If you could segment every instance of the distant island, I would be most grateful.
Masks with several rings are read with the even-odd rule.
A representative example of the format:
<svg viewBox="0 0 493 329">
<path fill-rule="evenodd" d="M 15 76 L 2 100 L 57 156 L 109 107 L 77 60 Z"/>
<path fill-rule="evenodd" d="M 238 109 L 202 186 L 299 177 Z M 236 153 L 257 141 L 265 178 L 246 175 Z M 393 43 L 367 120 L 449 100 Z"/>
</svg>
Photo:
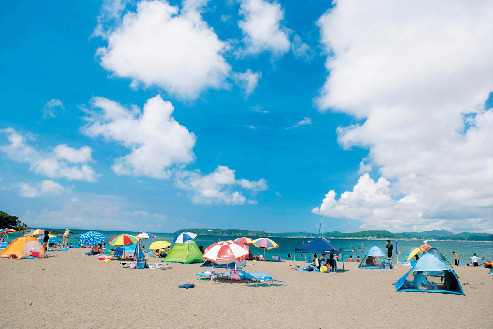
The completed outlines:
<svg viewBox="0 0 493 329">
<path fill-rule="evenodd" d="M 430 240 L 446 240 L 469 241 L 488 241 L 493 242 L 493 234 L 485 233 L 476 233 L 464 232 L 455 234 L 445 230 L 437 230 L 418 232 L 409 232 L 395 233 L 385 230 L 367 230 L 359 232 L 343 233 L 338 231 L 324 232 L 323 236 L 327 238 L 343 239 L 346 238 L 373 239 L 407 239 Z M 200 235 L 229 236 L 240 237 L 244 236 L 251 237 L 285 237 L 308 238 L 318 237 L 318 234 L 307 232 L 298 232 L 276 233 L 261 231 L 255 231 L 235 229 L 217 229 L 195 228 L 177 230 L 174 234 L 178 234 L 185 231 L 190 231 Z"/>
</svg>

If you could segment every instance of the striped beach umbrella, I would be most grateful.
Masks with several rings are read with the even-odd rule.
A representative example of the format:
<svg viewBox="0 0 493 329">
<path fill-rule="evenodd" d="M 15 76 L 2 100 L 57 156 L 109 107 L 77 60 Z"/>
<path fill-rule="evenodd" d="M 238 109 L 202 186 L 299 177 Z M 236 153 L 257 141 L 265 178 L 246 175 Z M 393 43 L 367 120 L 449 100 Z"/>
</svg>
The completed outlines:
<svg viewBox="0 0 493 329">
<path fill-rule="evenodd" d="M 228 264 L 235 260 L 240 262 L 244 260 L 248 257 L 249 251 L 245 248 L 243 244 L 229 240 L 215 243 L 208 247 L 204 252 L 203 258 L 215 263 L 220 264 Z"/>
<path fill-rule="evenodd" d="M 156 236 L 150 233 L 143 232 L 139 234 L 135 237 L 137 237 L 141 239 L 149 239 L 156 238 Z"/>
<path fill-rule="evenodd" d="M 193 239 L 198 235 L 192 232 L 182 232 L 174 239 L 173 243 L 188 243 L 193 242 Z"/>
<path fill-rule="evenodd" d="M 0 234 L 16 233 L 18 231 L 9 228 L 5 228 L 0 230 Z"/>
<path fill-rule="evenodd" d="M 29 233 L 27 234 L 31 236 L 36 236 L 43 235 L 45 234 L 43 229 L 38 229 L 34 230 Z"/>
<path fill-rule="evenodd" d="M 122 234 L 112 238 L 109 242 L 110 245 L 115 246 L 121 246 L 130 245 L 136 243 L 140 241 L 140 239 L 135 236 L 126 234 Z"/>
<path fill-rule="evenodd" d="M 106 237 L 101 233 L 96 231 L 88 231 L 80 236 L 78 241 L 80 245 L 89 246 L 94 246 L 98 244 L 103 243 L 106 241 Z"/>
<path fill-rule="evenodd" d="M 238 238 L 234 240 L 236 242 L 249 245 L 253 245 L 253 240 L 247 237 L 240 237 L 242 238 Z"/>
<path fill-rule="evenodd" d="M 270 249 L 279 247 L 279 245 L 272 240 L 267 238 L 260 238 L 253 241 L 253 245 L 254 245 L 260 248 Z"/>
</svg>

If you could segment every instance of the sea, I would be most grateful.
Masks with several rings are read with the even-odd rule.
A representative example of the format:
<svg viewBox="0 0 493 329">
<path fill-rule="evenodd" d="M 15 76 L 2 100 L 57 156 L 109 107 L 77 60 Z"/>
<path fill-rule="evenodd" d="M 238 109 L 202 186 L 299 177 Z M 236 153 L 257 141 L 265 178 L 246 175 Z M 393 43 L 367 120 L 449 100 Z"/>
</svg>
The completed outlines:
<svg viewBox="0 0 493 329">
<path fill-rule="evenodd" d="M 493 260 L 493 242 L 453 241 L 440 241 L 428 240 L 428 244 L 432 247 L 437 248 L 452 264 L 454 259 L 452 252 L 455 251 L 459 256 L 460 266 L 464 266 L 471 262 L 471 258 L 475 252 L 479 258 L 482 258 L 480 264 Z M 343 259 L 346 260 L 351 254 L 355 260 L 357 256 L 364 257 L 369 248 L 373 246 L 378 246 L 386 253 L 386 239 L 333 239 L 327 238 L 330 242 L 343 250 Z M 265 259 L 270 259 L 274 256 L 279 256 L 284 260 L 290 255 L 295 255 L 295 248 L 300 246 L 312 240 L 314 238 L 296 238 L 275 237 L 270 238 L 277 243 L 280 247 L 267 250 L 251 246 L 250 249 L 254 255 L 265 255 Z M 394 247 L 393 257 L 395 261 L 403 259 L 407 252 L 423 244 L 423 240 L 390 240 Z M 227 240 L 233 240 L 239 237 L 228 236 L 198 235 L 195 239 L 196 244 L 205 248 L 214 243 Z M 142 241 L 147 250 L 150 244 L 155 241 L 164 240 L 172 243 L 176 235 L 165 233 L 155 233 L 149 232 L 157 237 L 152 239 Z M 106 244 L 109 248 L 108 241 L 112 238 L 122 233 L 136 235 L 141 232 L 102 231 L 98 231 L 105 235 L 107 239 Z M 88 231 L 83 230 L 72 230 L 69 236 L 69 242 L 75 246 L 78 245 L 78 239 L 81 234 Z M 8 235 L 10 241 L 20 236 L 20 233 L 13 233 Z M 300 260 L 305 261 L 305 255 L 296 254 L 296 261 Z M 59 238 L 61 243 L 62 237 L 60 233 Z"/>
</svg>

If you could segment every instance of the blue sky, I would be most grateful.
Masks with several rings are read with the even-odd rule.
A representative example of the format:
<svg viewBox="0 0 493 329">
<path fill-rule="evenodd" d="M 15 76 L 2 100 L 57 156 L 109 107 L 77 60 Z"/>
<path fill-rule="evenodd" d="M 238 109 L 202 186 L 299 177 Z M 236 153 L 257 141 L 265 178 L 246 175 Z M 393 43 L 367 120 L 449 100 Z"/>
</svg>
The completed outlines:
<svg viewBox="0 0 493 329">
<path fill-rule="evenodd" d="M 454 7 L 445 1 L 413 7 L 401 0 L 388 7 L 385 2 L 337 1 L 278 2 L 257 0 L 215 2 L 191 1 L 157 1 L 11 2 L 2 4 L 0 30 L 3 42 L 0 58 L 1 121 L 0 126 L 0 207 L 33 227 L 140 230 L 164 232 L 193 227 L 256 229 L 279 232 L 316 230 L 322 216 L 325 230 L 355 231 L 363 229 L 414 230 L 491 231 L 493 224 L 493 179 L 492 48 L 493 26 L 487 15 L 493 13 L 491 1 L 467 7 L 459 2 Z"/>
</svg>

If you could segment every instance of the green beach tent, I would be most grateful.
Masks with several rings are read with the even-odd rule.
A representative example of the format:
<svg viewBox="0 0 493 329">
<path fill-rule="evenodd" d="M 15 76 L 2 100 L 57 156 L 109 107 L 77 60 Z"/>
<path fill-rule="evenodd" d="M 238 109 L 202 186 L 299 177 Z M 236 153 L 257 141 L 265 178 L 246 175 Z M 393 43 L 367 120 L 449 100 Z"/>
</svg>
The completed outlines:
<svg viewBox="0 0 493 329">
<path fill-rule="evenodd" d="M 163 262 L 174 262 L 187 264 L 192 263 L 199 263 L 205 261 L 200 250 L 197 246 L 195 242 L 189 242 L 187 243 L 176 243 L 165 258 L 164 258 Z"/>
</svg>

